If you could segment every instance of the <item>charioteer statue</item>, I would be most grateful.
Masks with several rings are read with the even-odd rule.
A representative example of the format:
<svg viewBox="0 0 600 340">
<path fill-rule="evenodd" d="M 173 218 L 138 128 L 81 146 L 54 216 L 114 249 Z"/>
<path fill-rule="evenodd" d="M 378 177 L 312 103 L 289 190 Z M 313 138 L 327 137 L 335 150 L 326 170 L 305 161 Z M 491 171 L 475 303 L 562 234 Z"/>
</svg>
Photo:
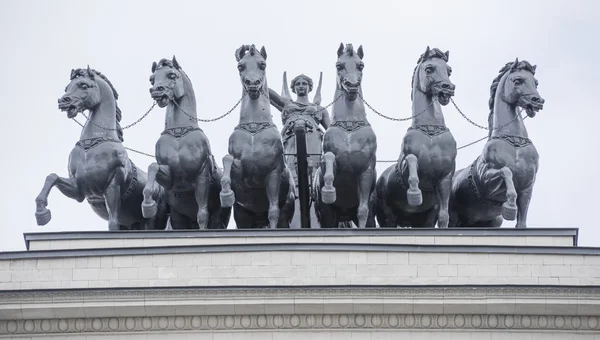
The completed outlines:
<svg viewBox="0 0 600 340">
<path fill-rule="evenodd" d="M 298 124 L 304 124 L 306 131 L 306 144 L 308 156 L 308 168 L 309 188 L 312 188 L 312 181 L 315 169 L 319 167 L 322 150 L 322 143 L 324 132 L 330 125 L 330 118 L 326 108 L 320 106 L 321 98 L 322 72 L 320 76 L 319 83 L 312 103 L 307 96 L 313 91 L 313 79 L 303 74 L 296 76 L 290 83 L 290 88 L 297 97 L 293 100 L 287 86 L 287 76 L 284 71 L 281 95 L 269 88 L 270 103 L 281 112 L 283 125 L 282 136 L 287 163 L 294 178 L 296 184 L 298 184 L 298 165 L 294 127 Z M 313 227 L 318 225 L 313 205 L 311 209 L 311 223 Z M 300 219 L 299 214 L 295 214 L 291 227 L 299 227 Z M 300 202 L 296 202 L 296 211 L 300 211 L 298 206 Z M 314 200 L 314 196 L 311 191 L 310 197 Z"/>
</svg>

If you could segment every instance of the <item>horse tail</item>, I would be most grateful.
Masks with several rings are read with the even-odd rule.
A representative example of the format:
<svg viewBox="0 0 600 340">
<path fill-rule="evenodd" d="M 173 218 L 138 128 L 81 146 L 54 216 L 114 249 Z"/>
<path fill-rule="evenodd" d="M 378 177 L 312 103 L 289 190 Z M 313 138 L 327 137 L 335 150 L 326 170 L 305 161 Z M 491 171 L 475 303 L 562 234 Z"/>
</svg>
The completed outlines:
<svg viewBox="0 0 600 340">
<path fill-rule="evenodd" d="M 117 134 L 120 141 L 123 142 L 124 140 L 123 134 L 123 130 L 120 124 L 120 122 L 122 118 L 122 114 L 120 109 L 117 104 L 116 109 L 116 124 Z"/>
</svg>

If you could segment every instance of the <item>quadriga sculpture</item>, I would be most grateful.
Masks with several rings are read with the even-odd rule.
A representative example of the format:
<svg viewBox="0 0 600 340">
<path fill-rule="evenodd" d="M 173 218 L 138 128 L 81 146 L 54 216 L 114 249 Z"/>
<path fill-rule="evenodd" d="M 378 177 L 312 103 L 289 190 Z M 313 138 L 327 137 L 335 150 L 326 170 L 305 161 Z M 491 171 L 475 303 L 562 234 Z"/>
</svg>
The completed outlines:
<svg viewBox="0 0 600 340">
<path fill-rule="evenodd" d="M 287 86 L 287 77 L 285 72 L 283 78 L 282 95 L 277 94 L 274 90 L 269 89 L 269 95 L 271 102 L 282 114 L 283 129 L 282 134 L 286 163 L 292 174 L 295 183 L 298 184 L 298 176 L 296 150 L 296 138 L 294 132 L 295 124 L 303 124 L 306 129 L 306 141 L 308 157 L 308 176 L 310 182 L 314 178 L 314 174 L 320 163 L 322 151 L 323 129 L 327 129 L 330 123 L 330 117 L 326 109 L 320 106 L 321 95 L 322 75 L 321 73 L 314 100 L 311 104 L 307 96 L 313 90 L 313 82 L 311 78 L 302 74 L 292 79 L 291 86 L 292 92 L 297 95 L 296 101 L 292 99 Z M 299 213 L 300 209 L 298 200 L 296 200 L 295 214 L 291 224 L 295 227 L 299 227 L 300 223 Z M 314 228 L 318 223 L 314 212 L 315 206 L 311 201 L 311 224 Z M 312 196 L 314 202 L 314 193 Z"/>
<path fill-rule="evenodd" d="M 456 143 L 445 123 L 441 106 L 447 105 L 454 94 L 455 85 L 450 81 L 451 67 L 447 64 L 449 53 L 428 46 L 425 52 L 420 56 L 412 77 L 412 124 L 404 137 L 398 162 L 388 167 L 377 181 L 376 198 L 376 215 L 380 227 L 435 227 L 436 221 L 439 228 L 447 228 L 449 221 L 448 206 L 452 179 L 455 169 L 455 160 L 457 153 Z"/>
<path fill-rule="evenodd" d="M 157 183 L 165 189 L 170 212 L 172 229 L 226 229 L 231 215 L 231 207 L 221 207 L 220 196 L 222 171 L 216 164 L 208 139 L 198 124 L 195 93 L 190 79 L 173 56 L 172 60 L 164 59 L 153 63 L 152 68 L 150 95 L 162 109 L 166 106 L 165 128 L 156 144 L 156 162 L 151 164 L 148 169 L 148 179 L 144 192 L 144 201 L 142 205 L 144 216 L 151 217 L 157 213 L 157 205 L 151 192 Z"/>
<path fill-rule="evenodd" d="M 135 165 L 128 157 L 127 152 L 122 144 L 123 132 L 119 123 L 121 119 L 121 112 L 116 103 L 118 96 L 117 92 L 106 76 L 88 67 L 87 69 L 75 69 L 71 71 L 70 82 L 65 89 L 65 93 L 58 101 L 58 106 L 61 111 L 67 111 L 67 118 L 75 118 L 79 112 L 89 110 L 89 117 L 83 128 L 80 139 L 70 153 L 68 164 L 69 178 L 63 178 L 54 173 L 48 175 L 41 191 L 36 200 L 37 209 L 35 213 L 38 225 L 46 225 L 51 219 L 51 212 L 46 208 L 50 191 L 55 186 L 66 196 L 80 202 L 86 199 L 96 213 L 108 222 L 108 229 L 112 231 L 133 229 L 158 230 L 165 229 L 168 217 L 163 188 L 156 186 L 150 187 L 149 193 L 156 202 L 157 212 L 151 219 L 142 217 L 141 205 L 143 197 L 142 192 L 146 184 L 146 173 Z"/>
<path fill-rule="evenodd" d="M 271 117 L 269 93 L 265 71 L 267 54 L 263 46 L 259 52 L 253 45 L 242 45 L 235 53 L 244 97 L 241 105 L 239 122 L 229 139 L 228 154 L 223 157 L 224 174 L 222 180 L 221 202 L 224 207 L 234 206 L 234 217 L 238 228 L 261 228 L 267 226 L 271 228 L 289 228 L 295 210 L 294 205 L 295 194 L 293 178 L 285 163 L 281 134 L 273 123 Z"/>
<path fill-rule="evenodd" d="M 526 61 L 517 60 L 507 63 L 500 71 L 499 75 L 493 80 L 489 104 L 490 112 L 488 120 L 490 135 L 482 153 L 469 167 L 460 170 L 454 175 L 450 202 L 450 227 L 500 227 L 504 219 L 511 220 L 517 219 L 516 228 L 525 228 L 528 209 L 539 164 L 539 155 L 528 135 L 517 108 L 522 107 L 529 117 L 534 117 L 539 110 L 543 109 L 544 100 L 537 91 L 538 83 L 534 76 L 537 68 Z"/>
<path fill-rule="evenodd" d="M 317 207 L 316 211 L 322 228 L 331 228 L 339 226 L 339 222 L 352 221 L 360 228 L 375 227 L 375 221 L 372 209 L 372 195 L 374 191 L 376 180 L 376 157 L 377 143 L 375 134 L 367 119 L 364 104 L 358 97 L 362 95 L 361 83 L 364 64 L 362 60 L 364 56 L 362 45 L 355 51 L 351 43 L 345 46 L 341 43 L 337 52 L 337 78 L 335 96 L 336 100 L 332 109 L 332 122 L 324 135 L 323 146 L 324 154 L 322 160 L 321 167 L 316 171 L 314 183 L 317 196 Z"/>
</svg>

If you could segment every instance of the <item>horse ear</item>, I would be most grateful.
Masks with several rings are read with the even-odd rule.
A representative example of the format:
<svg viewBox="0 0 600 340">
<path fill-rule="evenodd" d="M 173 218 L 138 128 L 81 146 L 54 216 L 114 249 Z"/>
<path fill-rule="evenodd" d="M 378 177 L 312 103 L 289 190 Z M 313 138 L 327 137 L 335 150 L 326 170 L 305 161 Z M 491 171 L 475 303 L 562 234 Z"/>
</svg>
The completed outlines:
<svg viewBox="0 0 600 340">
<path fill-rule="evenodd" d="M 339 47 L 337 51 L 337 54 L 339 58 L 343 53 L 344 51 L 344 47 L 343 43 L 340 43 Z"/>
<path fill-rule="evenodd" d="M 447 60 L 446 61 L 450 60 L 449 59 L 449 50 L 448 50 L 444 53 L 445 55 Z"/>
<path fill-rule="evenodd" d="M 427 58 L 430 52 L 430 48 L 431 47 L 427 46 L 426 50 L 423 55 L 423 59 Z"/>
<path fill-rule="evenodd" d="M 360 59 L 363 59 L 364 55 L 364 53 L 362 45 L 360 45 L 357 51 L 357 53 Z"/>
<path fill-rule="evenodd" d="M 90 68 L 88 64 L 87 67 L 87 73 L 90 79 L 94 80 L 94 74 Z"/>
<path fill-rule="evenodd" d="M 76 70 L 74 69 L 72 69 L 71 72 L 70 76 L 70 80 L 73 80 L 75 78 L 76 74 Z"/>
<path fill-rule="evenodd" d="M 267 59 L 267 54 L 266 50 L 264 46 L 262 46 L 260 52 L 260 53 L 265 60 Z"/>
<path fill-rule="evenodd" d="M 519 63 L 518 57 L 517 57 L 511 68 L 511 71 L 513 71 L 517 70 Z"/>
<path fill-rule="evenodd" d="M 235 53 L 236 60 L 239 62 L 243 57 L 245 52 L 245 45 L 243 45 L 237 49 Z"/>
<path fill-rule="evenodd" d="M 158 66 L 157 62 L 155 60 L 152 65 L 152 72 L 153 74 L 156 70 Z"/>
<path fill-rule="evenodd" d="M 534 75 L 537 67 L 537 65 L 533 65 L 532 68 L 534 72 L 533 71 Z"/>
<path fill-rule="evenodd" d="M 177 60 L 176 59 L 175 55 L 173 55 L 172 61 L 174 66 L 177 70 L 181 69 L 181 68 Z"/>
</svg>

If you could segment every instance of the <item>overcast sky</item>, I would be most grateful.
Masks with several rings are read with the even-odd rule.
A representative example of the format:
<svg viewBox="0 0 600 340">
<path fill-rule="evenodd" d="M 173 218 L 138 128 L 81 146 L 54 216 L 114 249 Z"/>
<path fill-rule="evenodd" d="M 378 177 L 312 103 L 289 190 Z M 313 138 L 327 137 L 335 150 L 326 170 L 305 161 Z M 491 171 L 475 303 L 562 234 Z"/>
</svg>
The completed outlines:
<svg viewBox="0 0 600 340">
<path fill-rule="evenodd" d="M 151 105 L 149 77 L 152 62 L 174 54 L 194 84 L 200 117 L 211 118 L 228 111 L 242 94 L 234 53 L 242 43 L 266 47 L 268 84 L 279 92 L 284 70 L 290 79 L 302 72 L 316 80 L 323 70 L 323 105 L 332 101 L 334 92 L 336 51 L 340 42 L 363 45 L 365 56 L 363 87 L 365 99 L 381 112 L 394 117 L 410 116 L 411 74 L 418 58 L 427 45 L 450 51 L 451 79 L 456 86 L 455 101 L 473 121 L 486 125 L 490 83 L 504 64 L 518 57 L 538 65 L 539 93 L 546 99 L 545 109 L 534 118 L 525 120 L 528 131 L 540 155 L 540 166 L 527 221 L 530 227 L 580 227 L 580 245 L 600 246 L 598 217 L 599 145 L 598 91 L 600 82 L 598 37 L 600 3 L 593 0 L 545 0 L 361 1 L 285 0 L 219 1 L 130 1 L 120 0 L 84 1 L 0 0 L 0 32 L 2 76 L 0 89 L 4 131 L 0 137 L 3 149 L 0 185 L 4 192 L 0 207 L 1 225 L 0 250 L 24 250 L 23 233 L 41 231 L 107 230 L 107 223 L 95 215 L 87 203 L 77 203 L 54 189 L 48 201 L 54 219 L 44 227 L 36 226 L 34 200 L 49 172 L 67 176 L 67 158 L 79 136 L 81 128 L 57 109 L 57 99 L 63 94 L 72 68 L 91 66 L 107 76 L 119 92 L 123 126 L 139 118 Z M 378 160 L 397 159 L 402 138 L 410 122 L 390 122 L 372 113 L 367 115 L 378 137 Z M 152 153 L 164 124 L 164 109 L 156 108 L 146 120 L 124 132 L 126 146 Z M 238 121 L 239 110 L 217 123 L 202 124 L 218 162 L 227 151 L 227 139 Z M 444 107 L 445 120 L 460 146 L 487 134 L 465 121 L 451 105 Z M 468 166 L 482 151 L 481 143 L 458 152 L 457 168 Z M 129 153 L 135 163 L 146 170 L 152 158 Z M 276 124 L 281 125 L 279 112 L 272 108 Z M 379 175 L 389 164 L 378 164 Z M 504 227 L 512 227 L 514 223 L 505 222 Z"/>
</svg>

